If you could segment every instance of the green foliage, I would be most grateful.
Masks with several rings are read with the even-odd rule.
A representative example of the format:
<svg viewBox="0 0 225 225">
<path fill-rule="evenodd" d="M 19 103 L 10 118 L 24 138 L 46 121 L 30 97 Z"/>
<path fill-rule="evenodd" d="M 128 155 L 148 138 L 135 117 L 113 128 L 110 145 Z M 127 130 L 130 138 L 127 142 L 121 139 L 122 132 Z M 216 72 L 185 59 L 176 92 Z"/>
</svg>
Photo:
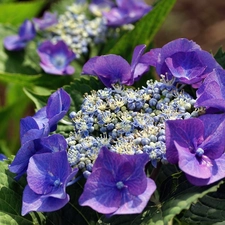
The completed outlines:
<svg viewBox="0 0 225 225">
<path fill-rule="evenodd" d="M 0 23 L 8 24 L 19 25 L 26 19 L 31 19 L 36 16 L 38 15 L 38 14 L 43 8 L 46 5 L 47 1 L 43 0 L 35 0 L 37 1 L 21 2 L 8 2 L 10 3 L 5 2 L 1 4 L 0 5 L 0 12 L 4 12 L 5 13 L 0 13 Z"/>
<path fill-rule="evenodd" d="M 118 54 L 126 58 L 127 56 L 131 58 L 131 57 L 134 47 L 140 44 L 145 44 L 149 46 L 157 32 L 160 28 L 164 21 L 165 21 L 166 17 L 172 8 L 176 1 L 177 0 L 161 0 L 160 2 L 156 4 L 152 11 L 151 11 L 139 21 L 136 24 L 134 29 L 129 32 L 125 33 L 116 43 L 115 45 L 106 51 L 107 52 L 113 54 Z"/>
<path fill-rule="evenodd" d="M 214 56 L 214 57 L 219 64 L 224 68 L 225 68 L 225 53 L 222 49 L 222 47 L 220 47 L 217 52 Z"/>
<path fill-rule="evenodd" d="M 26 181 L 24 177 L 19 181 L 14 180 L 14 174 L 11 173 L 8 169 L 8 163 L 11 161 L 0 161 L 0 224 L 3 225 L 32 225 L 37 224 L 41 225 L 45 223 L 45 219 L 41 213 L 33 213 L 29 215 L 22 217 L 21 215 L 22 197 L 22 193 L 26 184 Z"/>
</svg>

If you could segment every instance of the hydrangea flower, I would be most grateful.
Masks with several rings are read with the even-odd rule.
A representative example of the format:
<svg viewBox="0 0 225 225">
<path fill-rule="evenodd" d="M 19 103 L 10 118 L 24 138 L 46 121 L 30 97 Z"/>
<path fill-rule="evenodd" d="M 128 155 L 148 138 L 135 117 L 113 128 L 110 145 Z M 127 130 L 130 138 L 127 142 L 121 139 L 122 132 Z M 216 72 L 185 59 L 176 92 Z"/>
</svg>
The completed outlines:
<svg viewBox="0 0 225 225">
<path fill-rule="evenodd" d="M 68 46 L 66 45 L 64 41 L 59 41 L 55 44 L 54 44 L 50 41 L 47 40 L 39 45 L 37 51 L 38 54 L 41 60 L 40 65 L 45 72 L 48 73 L 58 75 L 70 75 L 74 73 L 75 69 L 71 66 L 69 65 L 76 57 L 74 52 L 70 50 Z"/>
<path fill-rule="evenodd" d="M 35 38 L 36 32 L 34 26 L 32 22 L 28 20 L 25 20 L 21 26 L 19 28 L 18 35 L 14 35 L 6 37 L 4 40 L 4 46 L 7 50 L 12 51 L 16 51 L 24 49 L 28 42 Z"/>
<path fill-rule="evenodd" d="M 207 111 L 208 112 L 212 111 L 216 112 L 225 112 L 225 71 L 222 69 L 215 69 L 205 78 L 203 83 L 202 84 L 196 92 L 197 96 L 195 107 L 205 107 Z"/>
<path fill-rule="evenodd" d="M 49 98 L 46 106 L 40 109 L 33 117 L 29 116 L 23 119 L 21 119 L 20 126 L 20 134 L 21 144 L 23 144 L 28 141 L 40 138 L 41 137 L 46 136 L 51 132 L 55 131 L 56 130 L 58 121 L 62 119 L 65 115 L 69 109 L 71 100 L 70 97 L 67 92 L 66 92 L 61 88 L 52 94 Z"/>
<path fill-rule="evenodd" d="M 216 61 L 211 54 L 206 51 L 202 50 L 199 45 L 194 42 L 184 38 L 180 38 L 175 40 L 168 43 L 161 48 L 152 49 L 152 50 L 144 55 L 145 63 L 148 63 L 156 68 L 156 72 L 160 75 L 165 75 L 167 80 L 172 80 L 175 76 L 176 80 L 175 81 L 179 83 L 192 85 L 192 87 L 197 88 L 201 85 L 202 80 L 215 68 L 222 68 Z"/>
<path fill-rule="evenodd" d="M 196 118 L 184 120 L 180 120 L 166 121 L 166 149 L 167 147 L 166 155 L 168 162 L 174 164 L 178 163 L 179 168 L 185 173 L 188 180 L 193 184 L 198 186 L 207 185 L 219 180 L 225 177 L 225 156 L 224 152 L 225 148 L 225 138 L 224 140 L 225 132 L 225 114 L 207 114 Z"/>
<path fill-rule="evenodd" d="M 92 1 L 90 8 L 91 12 L 97 12 L 96 8 L 100 8 L 98 9 L 103 11 L 102 12 L 103 16 L 106 20 L 107 25 L 110 26 L 116 27 L 121 26 L 125 24 L 128 24 L 133 23 L 140 19 L 152 9 L 152 7 L 148 5 L 142 0 L 136 1 L 138 0 L 116 0 L 116 4 L 115 5 L 110 1 L 101 0 L 103 1 L 96 0 L 98 1 Z"/>
<path fill-rule="evenodd" d="M 148 154 L 130 155 L 121 155 L 110 151 L 104 146 L 100 151 L 99 155 L 95 162 L 91 175 L 88 178 L 82 194 L 79 199 L 80 206 L 89 206 L 98 212 L 105 214 L 115 215 L 116 214 L 129 214 L 142 212 L 148 201 L 156 188 L 154 181 L 146 177 L 144 170 L 145 165 L 149 160 Z"/>
<path fill-rule="evenodd" d="M 9 166 L 9 170 L 12 172 L 17 174 L 16 179 L 18 179 L 25 173 L 26 173 L 29 161 L 29 160 L 33 155 L 38 154 L 49 152 L 66 151 L 67 147 L 67 143 L 62 135 L 57 134 L 53 134 L 53 135 L 29 141 L 22 145 L 18 152 L 17 153 L 13 161 Z"/>
<path fill-rule="evenodd" d="M 94 57 L 88 60 L 84 65 L 82 70 L 82 74 L 99 76 L 98 77 L 103 83 L 107 87 L 111 87 L 112 84 L 119 82 L 120 84 L 131 85 L 136 81 L 139 80 L 142 75 L 149 70 L 149 66 L 142 62 L 142 55 L 146 47 L 145 45 L 137 45 L 133 53 L 131 65 L 124 59 L 120 56 L 112 54 Z"/>
<path fill-rule="evenodd" d="M 66 192 L 66 186 L 71 179 L 75 176 L 78 170 L 76 169 L 72 171 L 72 170 L 68 163 L 66 151 L 59 151 L 59 152 L 39 154 L 32 157 L 29 162 L 27 173 L 27 178 L 28 184 L 24 190 L 23 195 L 22 216 L 32 211 L 37 211 L 48 212 L 57 210 L 63 207 L 67 203 L 69 202 L 69 196 Z"/>
<path fill-rule="evenodd" d="M 45 12 L 43 16 L 43 18 L 39 19 L 41 18 L 33 18 L 33 21 L 35 26 L 37 30 L 43 30 L 57 23 L 58 22 L 57 15 L 56 13 Z"/>
</svg>

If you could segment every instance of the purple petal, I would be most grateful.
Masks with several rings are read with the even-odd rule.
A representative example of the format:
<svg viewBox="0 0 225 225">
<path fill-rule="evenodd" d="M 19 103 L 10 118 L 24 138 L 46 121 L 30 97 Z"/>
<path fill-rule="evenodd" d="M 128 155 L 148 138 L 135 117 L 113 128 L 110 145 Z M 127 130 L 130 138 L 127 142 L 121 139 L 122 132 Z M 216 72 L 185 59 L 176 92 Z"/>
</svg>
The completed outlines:
<svg viewBox="0 0 225 225">
<path fill-rule="evenodd" d="M 96 169 L 98 170 L 95 169 L 88 178 L 88 179 L 85 185 L 84 190 L 79 199 L 79 204 L 82 206 L 88 206 L 100 213 L 107 214 L 109 214 L 115 212 L 119 207 L 122 195 L 120 191 L 116 187 L 115 179 L 110 171 L 111 170 Z"/>
<path fill-rule="evenodd" d="M 66 205 L 69 201 L 69 195 L 66 195 L 65 198 L 61 199 L 50 197 L 45 197 L 45 196 L 34 193 L 29 187 L 28 185 L 27 185 L 24 190 L 23 194 L 23 198 L 22 213 L 21 211 L 22 216 L 23 216 L 28 213 L 33 211 L 40 212 L 48 212 L 55 211 L 61 208 Z"/>
<path fill-rule="evenodd" d="M 225 105 L 224 101 L 225 97 L 225 74 L 224 70 L 219 69 L 215 69 L 206 77 L 203 83 L 197 91 L 197 98 L 196 102 L 195 107 L 198 107 L 203 106 L 207 108 L 216 108 L 222 111 L 225 111 Z"/>
<path fill-rule="evenodd" d="M 115 211 L 112 215 L 127 214 L 132 214 L 141 213 L 149 201 L 149 200 L 151 196 L 154 192 L 156 190 L 156 186 L 154 181 L 148 178 L 147 179 L 147 187 L 143 193 L 137 196 L 135 195 L 128 195 L 128 197 L 127 199 L 125 195 L 119 209 Z"/>
<path fill-rule="evenodd" d="M 191 153 L 189 149 L 186 148 L 181 146 L 175 141 L 174 142 L 174 143 L 178 152 L 179 161 L 178 164 L 180 169 L 187 174 L 192 176 L 195 177 L 205 179 L 210 177 L 211 175 L 211 166 L 212 168 L 211 160 L 208 162 L 204 163 L 203 160 L 205 159 L 199 160 L 198 160 L 195 154 L 196 153 Z M 209 160 L 208 158 L 204 160 Z M 203 158 L 204 154 L 202 157 Z"/>
<path fill-rule="evenodd" d="M 29 41 L 33 39 L 35 37 L 36 33 L 34 26 L 32 22 L 28 20 L 25 20 L 23 24 L 20 26 L 18 36 L 19 34 L 19 37 L 23 40 Z"/>
<path fill-rule="evenodd" d="M 189 182 L 197 186 L 202 186 L 211 184 L 225 177 L 225 154 L 224 154 L 219 158 L 211 161 L 213 165 L 212 168 L 212 174 L 210 178 L 206 179 L 201 179 L 187 175 L 186 176 Z"/>
<path fill-rule="evenodd" d="M 70 107 L 71 100 L 69 94 L 61 88 L 55 92 L 49 97 L 46 108 L 47 118 L 49 119 L 50 131 L 54 131 L 54 127 L 56 129 L 55 125 L 59 122 L 58 121 L 62 119 L 66 114 Z"/>
<path fill-rule="evenodd" d="M 7 50 L 12 51 L 18 51 L 24 49 L 27 43 L 28 42 L 24 40 L 20 40 L 22 39 L 18 36 L 14 35 L 15 36 L 9 36 L 4 39 L 4 46 Z"/>
<path fill-rule="evenodd" d="M 65 182 L 68 176 L 72 172 L 68 162 L 67 155 L 66 151 L 60 151 L 58 152 L 38 154 L 35 155 L 30 159 L 27 171 L 27 179 L 29 187 L 37 194 L 44 194 L 44 195 L 48 194 L 54 197 L 60 198 L 64 199 L 66 194 L 64 190 L 66 185 Z"/>
<path fill-rule="evenodd" d="M 126 84 L 130 82 L 131 78 L 132 80 L 130 66 L 127 61 L 120 56 L 111 54 L 109 55 L 101 56 L 92 58 L 87 62 L 86 63 L 83 68 L 82 74 L 85 74 L 98 76 L 99 79 L 103 82 L 105 86 L 109 87 L 113 84 L 117 83 L 118 82 L 122 84 Z"/>
<path fill-rule="evenodd" d="M 5 155 L 0 153 L 0 161 L 6 160 L 7 158 Z"/>
<path fill-rule="evenodd" d="M 58 22 L 57 15 L 56 13 L 45 12 L 43 16 L 44 17 L 40 19 L 38 18 L 34 18 L 33 21 L 35 25 L 36 28 L 40 30 L 43 30 L 57 23 Z"/>
<path fill-rule="evenodd" d="M 167 148 L 166 155 L 167 159 L 170 163 L 174 164 L 178 163 L 178 153 L 175 145 L 174 142 L 175 141 L 181 146 L 187 148 L 191 151 L 195 151 L 197 146 L 197 145 L 201 144 L 203 140 L 204 130 L 204 126 L 202 121 L 198 119 L 194 118 L 193 119 L 181 120 L 171 120 L 166 121 L 166 150 Z"/>
</svg>

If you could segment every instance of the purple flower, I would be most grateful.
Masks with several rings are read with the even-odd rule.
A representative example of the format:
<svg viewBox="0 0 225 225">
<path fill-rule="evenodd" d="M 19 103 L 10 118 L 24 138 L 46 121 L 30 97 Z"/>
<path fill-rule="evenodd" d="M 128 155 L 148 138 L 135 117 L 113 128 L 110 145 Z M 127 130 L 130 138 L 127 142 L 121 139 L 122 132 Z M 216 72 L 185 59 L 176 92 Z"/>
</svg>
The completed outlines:
<svg viewBox="0 0 225 225">
<path fill-rule="evenodd" d="M 66 45 L 64 41 L 59 41 L 55 44 L 54 44 L 49 41 L 45 41 L 38 46 L 37 52 L 41 60 L 40 65 L 45 72 L 48 73 L 58 75 L 69 75 L 73 74 L 75 70 L 74 69 L 73 67 L 69 65 L 75 58 L 76 57 L 72 50 L 71 51 L 67 45 Z"/>
<path fill-rule="evenodd" d="M 57 14 L 55 13 L 45 12 L 43 16 L 44 17 L 40 19 L 38 18 L 34 18 L 33 21 L 36 28 L 36 29 L 43 30 L 53 25 L 58 23 Z"/>
<path fill-rule="evenodd" d="M 100 151 L 100 152 L 94 164 L 92 172 L 88 178 L 84 188 L 84 191 L 80 197 L 79 200 L 80 205 L 85 206 L 89 206 L 100 213 L 113 215 L 116 214 L 129 214 L 142 212 L 148 201 L 156 188 L 154 181 L 146 177 L 144 170 L 145 165 L 149 160 L 148 154 L 130 155 L 121 155 L 110 151 L 104 146 Z"/>
<path fill-rule="evenodd" d="M 50 152 L 66 151 L 67 147 L 67 143 L 65 139 L 62 135 L 57 134 L 53 134 L 53 135 L 46 137 L 41 138 L 26 142 L 27 143 L 23 144 L 17 153 L 13 161 L 9 166 L 9 170 L 12 172 L 17 174 L 16 179 L 18 179 L 25 173 L 26 173 L 29 161 L 29 160 L 32 156 L 36 154 L 40 154 Z"/>
<path fill-rule="evenodd" d="M 96 11 L 96 8 L 100 8 L 98 9 L 102 11 L 102 13 L 106 20 L 107 25 L 110 26 L 116 27 L 121 26 L 125 24 L 133 23 L 140 19 L 152 9 L 152 7 L 148 5 L 142 0 L 136 1 L 138 0 L 118 0 L 116 1 L 117 5 L 114 5 L 111 1 L 101 0 L 103 1 L 96 0 L 98 1 L 92 1 L 90 8 L 91 12 Z"/>
<path fill-rule="evenodd" d="M 30 159 L 27 172 L 27 180 L 28 184 L 25 188 L 23 195 L 22 216 L 32 211 L 37 211 L 48 212 L 57 210 L 63 207 L 67 203 L 69 202 L 69 196 L 66 192 L 66 186 L 71 179 L 76 175 L 78 169 L 72 170 L 68 162 L 67 155 L 66 151 L 59 151 L 61 152 L 47 153 L 35 155 Z"/>
<path fill-rule="evenodd" d="M 198 186 L 207 185 L 219 180 L 225 177 L 225 156 L 224 152 L 225 148 L 225 138 L 224 140 L 225 132 L 225 114 L 207 114 L 196 118 L 184 120 L 178 120 L 166 121 L 166 155 L 168 162 L 174 164 L 178 163 L 179 168 L 185 173 L 188 180 L 193 184 Z"/>
<path fill-rule="evenodd" d="M 93 75 L 98 76 L 98 78 L 102 81 L 105 86 L 109 87 L 113 84 L 117 83 L 118 82 L 122 84 L 128 85 L 132 85 L 135 81 L 139 80 L 142 75 L 149 70 L 149 66 L 146 64 L 142 62 L 142 55 L 146 47 L 145 45 L 138 45 L 134 50 L 131 65 L 124 59 L 120 56 L 112 54 L 94 57 L 88 60 L 83 67 L 82 74 Z"/>
<path fill-rule="evenodd" d="M 21 144 L 23 144 L 28 141 L 40 138 L 49 134 L 49 132 L 52 132 L 56 130 L 58 121 L 62 119 L 66 114 L 69 109 L 71 100 L 70 97 L 67 92 L 66 92 L 61 88 L 52 94 L 49 98 L 46 106 L 41 109 L 32 117 L 27 117 L 23 119 L 21 119 L 20 126 L 20 134 Z"/>
<path fill-rule="evenodd" d="M 35 38 L 36 32 L 34 26 L 31 21 L 27 20 L 25 20 L 23 24 L 20 27 L 18 33 L 18 35 L 9 36 L 4 39 L 4 46 L 7 50 L 12 51 L 16 51 L 24 49 L 28 42 Z"/>
<path fill-rule="evenodd" d="M 211 54 L 201 49 L 200 46 L 195 43 L 184 38 L 179 39 L 175 40 L 168 43 L 161 48 L 152 49 L 147 53 L 143 56 L 145 63 L 148 63 L 156 68 L 156 72 L 160 75 L 165 75 L 167 80 L 172 80 L 175 76 L 176 80 L 175 81 L 179 83 L 192 85 L 192 87 L 197 88 L 201 85 L 202 80 L 215 68 L 222 68 L 216 61 Z"/>
<path fill-rule="evenodd" d="M 209 112 L 215 111 L 225 112 L 225 71 L 221 69 L 215 69 L 207 76 L 202 84 L 197 91 L 197 98 L 196 102 L 195 107 L 206 107 L 208 113 Z"/>
</svg>

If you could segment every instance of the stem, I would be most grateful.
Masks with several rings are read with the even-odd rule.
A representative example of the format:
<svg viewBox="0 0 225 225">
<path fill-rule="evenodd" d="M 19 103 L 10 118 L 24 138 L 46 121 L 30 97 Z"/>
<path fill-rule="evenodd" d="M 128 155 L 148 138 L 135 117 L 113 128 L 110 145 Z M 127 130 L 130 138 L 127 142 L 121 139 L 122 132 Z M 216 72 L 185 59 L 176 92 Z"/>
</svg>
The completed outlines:
<svg viewBox="0 0 225 225">
<path fill-rule="evenodd" d="M 153 169 L 150 175 L 150 178 L 154 180 L 156 180 L 157 177 L 162 166 L 162 165 L 161 161 L 157 163 L 157 167 Z"/>
</svg>

